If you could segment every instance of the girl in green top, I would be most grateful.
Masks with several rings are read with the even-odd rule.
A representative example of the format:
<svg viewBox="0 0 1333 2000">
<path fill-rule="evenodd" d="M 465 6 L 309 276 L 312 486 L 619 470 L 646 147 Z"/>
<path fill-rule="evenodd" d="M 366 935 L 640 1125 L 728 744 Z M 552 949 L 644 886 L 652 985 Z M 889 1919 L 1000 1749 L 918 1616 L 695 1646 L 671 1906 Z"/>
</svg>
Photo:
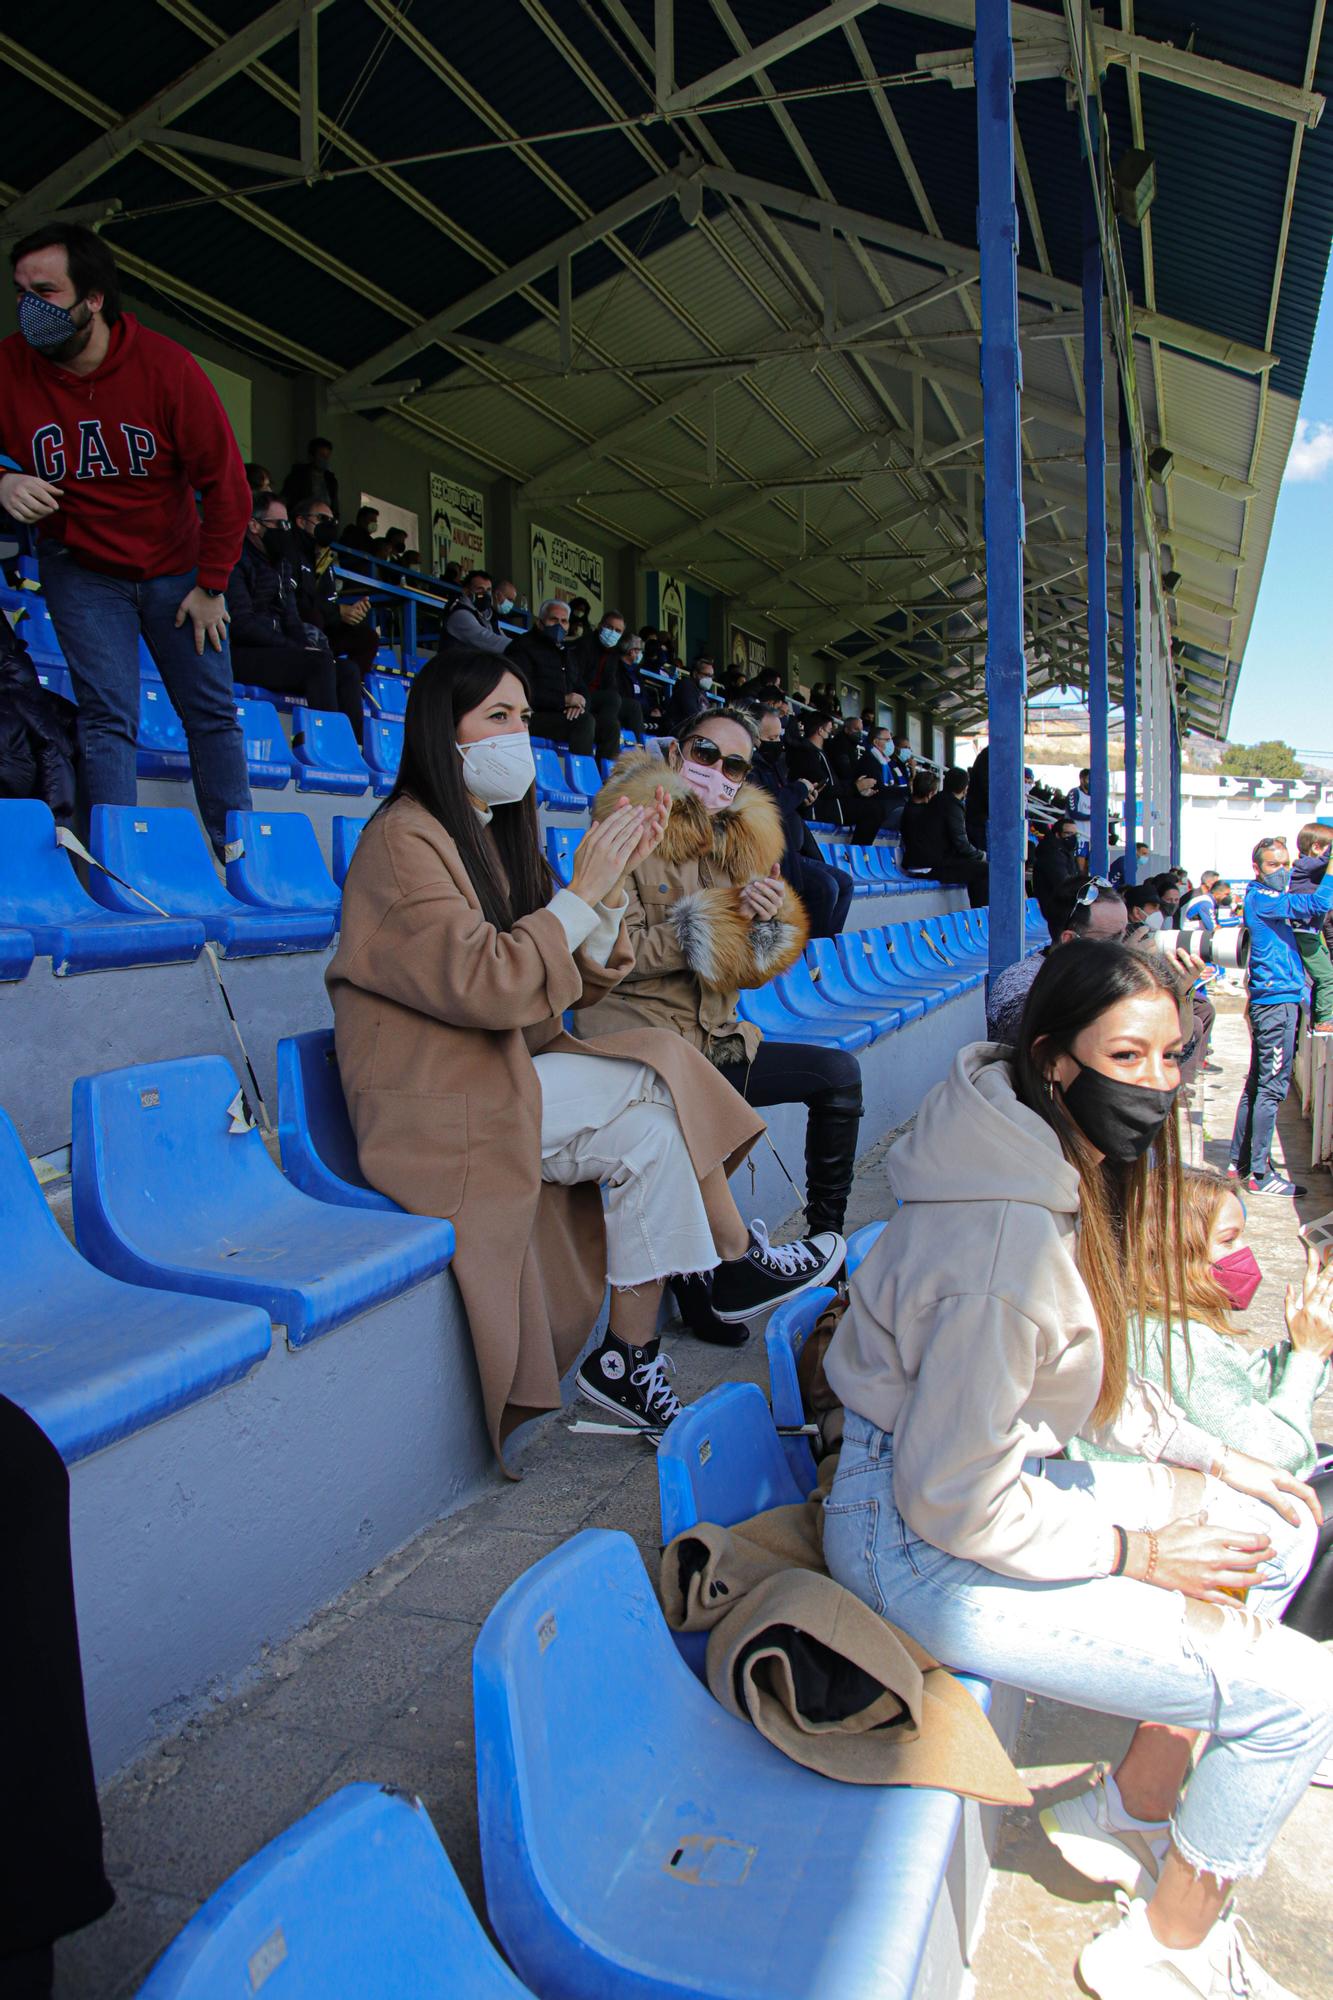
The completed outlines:
<svg viewBox="0 0 1333 2000">
<path fill-rule="evenodd" d="M 1190 1420 L 1226 1445 L 1306 1479 L 1315 1463 L 1314 1403 L 1327 1384 L 1333 1347 L 1333 1261 L 1321 1272 L 1317 1252 L 1311 1249 L 1303 1282 L 1286 1287 L 1288 1339 L 1254 1352 L 1245 1349 L 1230 1315 L 1245 1311 L 1260 1284 L 1261 1271 L 1252 1251 L 1241 1245 L 1246 1223 L 1244 1207 L 1233 1189 L 1215 1173 L 1191 1170 L 1184 1174 L 1181 1225 L 1188 1330 L 1174 1326 L 1168 1354 L 1163 1320 L 1151 1315 L 1141 1325 L 1143 1352 L 1136 1372 L 1164 1389 Z M 1069 1455 L 1093 1460 L 1117 1455 L 1077 1438 L 1068 1445 Z"/>
</svg>

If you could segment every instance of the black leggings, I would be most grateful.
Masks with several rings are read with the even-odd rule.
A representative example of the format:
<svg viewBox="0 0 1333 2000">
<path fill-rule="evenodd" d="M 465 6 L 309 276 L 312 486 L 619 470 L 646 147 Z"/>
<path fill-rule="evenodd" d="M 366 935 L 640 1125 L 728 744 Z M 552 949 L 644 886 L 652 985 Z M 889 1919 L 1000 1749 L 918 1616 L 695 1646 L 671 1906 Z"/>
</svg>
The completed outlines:
<svg viewBox="0 0 1333 2000">
<path fill-rule="evenodd" d="M 751 1061 L 719 1066 L 719 1072 L 748 1102 L 758 1108 L 790 1103 L 804 1103 L 808 1108 L 805 1167 L 807 1226 L 811 1232 L 842 1229 L 855 1166 L 858 1134 L 862 1115 L 862 1084 L 859 1064 L 853 1054 L 820 1045 L 762 1042 Z"/>
<path fill-rule="evenodd" d="M 86 1720 L 74 1597 L 69 1528 L 69 1478 L 58 1451 L 27 1413 L 0 1396 L 0 1508 L 5 1546 L 3 1615 L 0 1619 L 0 1704 L 6 1808 L 0 1822 L 0 1992 L 39 1991 L 27 1954 L 39 1962 L 53 1940 L 102 1916 L 115 1900 L 102 1861 L 102 1833 Z"/>
<path fill-rule="evenodd" d="M 363 716 L 361 678 L 354 661 L 347 656 L 335 659 L 327 644 L 305 649 L 294 644 L 275 647 L 232 647 L 233 678 L 239 683 L 257 685 L 276 692 L 303 694 L 311 708 L 324 712 L 339 710 L 348 717 L 356 743 L 361 745 Z"/>
</svg>

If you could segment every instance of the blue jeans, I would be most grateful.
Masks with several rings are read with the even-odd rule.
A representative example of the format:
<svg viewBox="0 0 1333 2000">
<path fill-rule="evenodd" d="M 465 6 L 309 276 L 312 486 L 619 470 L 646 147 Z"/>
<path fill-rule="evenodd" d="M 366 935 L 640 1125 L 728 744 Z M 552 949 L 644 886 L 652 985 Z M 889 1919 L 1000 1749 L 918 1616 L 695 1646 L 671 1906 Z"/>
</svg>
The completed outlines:
<svg viewBox="0 0 1333 2000">
<path fill-rule="evenodd" d="M 229 648 L 196 653 L 193 624 L 188 619 L 178 630 L 174 621 L 182 600 L 195 584 L 194 573 L 136 581 L 107 576 L 80 566 L 64 546 L 47 542 L 39 550 L 40 581 L 77 695 L 83 790 L 87 804 L 136 805 L 137 797 L 136 749 L 139 719 L 139 640 L 142 635 L 185 729 L 199 814 L 216 851 L 222 853 L 227 810 L 248 810 L 251 803 L 243 735 L 237 719 Z"/>
<path fill-rule="evenodd" d="M 1316 1532 L 1311 1519 L 1295 1530 L 1266 1508 L 1208 1480 L 1205 1505 L 1216 1520 L 1267 1531 L 1277 1553 L 1271 1572 L 1250 1594 L 1246 1610 L 1195 1605 L 1182 1595 L 1122 1577 L 1042 1584 L 1009 1577 L 920 1541 L 893 1502 L 893 1439 L 849 1409 L 838 1470 L 824 1512 L 824 1556 L 830 1575 L 944 1662 L 1078 1707 L 1210 1732 L 1173 1822 L 1174 1845 L 1189 1864 L 1225 1879 L 1258 1874 L 1276 1833 L 1302 1796 L 1333 1739 L 1333 1662 L 1317 1644 L 1275 1621 L 1310 1564 Z M 1140 1462 L 1088 1464 L 1049 1459 L 1029 1463 L 1081 1504 L 1130 1529 L 1159 1528 L 1171 1515 L 1173 1481 L 1169 1469 Z"/>
<path fill-rule="evenodd" d="M 1271 1147 L 1278 1111 L 1290 1089 L 1299 1011 L 1297 1002 L 1250 1003 L 1251 1057 L 1247 1082 L 1238 1102 L 1230 1150 L 1230 1163 L 1263 1183 L 1272 1172 Z"/>
</svg>

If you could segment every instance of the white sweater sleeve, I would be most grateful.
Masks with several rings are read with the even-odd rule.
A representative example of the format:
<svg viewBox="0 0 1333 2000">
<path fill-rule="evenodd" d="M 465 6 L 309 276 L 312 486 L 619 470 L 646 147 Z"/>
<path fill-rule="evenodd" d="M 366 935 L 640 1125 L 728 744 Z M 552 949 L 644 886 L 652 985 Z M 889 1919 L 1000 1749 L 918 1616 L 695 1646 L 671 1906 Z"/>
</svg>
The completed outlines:
<svg viewBox="0 0 1333 2000">
<path fill-rule="evenodd" d="M 1082 1432 L 1090 1441 L 1120 1455 L 1158 1461 L 1207 1472 L 1221 1455 L 1221 1446 L 1214 1436 L 1192 1423 L 1161 1387 L 1137 1375 L 1130 1375 L 1122 1408 L 1104 1425 L 1095 1427 L 1089 1422 Z"/>
<path fill-rule="evenodd" d="M 564 928 L 571 956 L 582 950 L 596 964 L 605 966 L 615 945 L 628 904 L 628 898 L 623 895 L 618 905 L 599 904 L 592 907 L 568 888 L 560 888 L 547 907 Z"/>
<path fill-rule="evenodd" d="M 1022 1468 L 1034 1440 L 1019 1416 L 1031 1396 L 1043 1341 L 1038 1325 L 994 1294 L 965 1294 L 933 1301 L 930 1338 L 924 1343 L 919 1373 L 909 1388 L 894 1426 L 894 1497 L 905 1523 L 924 1542 L 1005 1575 L 1036 1581 L 1076 1580 L 1109 1574 L 1116 1554 L 1111 1517 L 1089 1506 L 1085 1497 L 1067 1492 Z"/>
</svg>

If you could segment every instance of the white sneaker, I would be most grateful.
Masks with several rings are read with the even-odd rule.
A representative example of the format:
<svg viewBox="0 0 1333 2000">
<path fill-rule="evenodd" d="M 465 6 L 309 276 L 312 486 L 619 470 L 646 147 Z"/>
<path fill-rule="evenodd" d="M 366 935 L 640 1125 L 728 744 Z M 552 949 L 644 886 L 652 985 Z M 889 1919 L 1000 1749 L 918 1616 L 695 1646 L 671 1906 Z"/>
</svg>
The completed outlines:
<svg viewBox="0 0 1333 2000">
<path fill-rule="evenodd" d="M 1071 1867 L 1091 1881 L 1115 1884 L 1131 1894 L 1149 1894 L 1155 1886 L 1169 1841 L 1169 1827 L 1136 1821 L 1125 1810 L 1110 1774 L 1104 1774 L 1092 1788 L 1043 1809 L 1038 1816 L 1043 1830 Z"/>
<path fill-rule="evenodd" d="M 1297 1996 L 1267 1974 L 1254 1958 L 1240 1933 L 1244 1926 L 1229 1903 L 1201 1945 L 1190 1950 L 1171 1950 L 1157 1942 L 1148 1923 L 1146 1903 L 1117 1893 L 1121 1922 L 1094 1938 L 1079 1955 L 1078 1972 L 1083 1985 L 1099 2000 L 1204 2000 L 1299 2000 Z"/>
<path fill-rule="evenodd" d="M 1333 1749 L 1326 1755 L 1310 1781 L 1313 1786 L 1324 1788 L 1333 1788 Z"/>
</svg>

